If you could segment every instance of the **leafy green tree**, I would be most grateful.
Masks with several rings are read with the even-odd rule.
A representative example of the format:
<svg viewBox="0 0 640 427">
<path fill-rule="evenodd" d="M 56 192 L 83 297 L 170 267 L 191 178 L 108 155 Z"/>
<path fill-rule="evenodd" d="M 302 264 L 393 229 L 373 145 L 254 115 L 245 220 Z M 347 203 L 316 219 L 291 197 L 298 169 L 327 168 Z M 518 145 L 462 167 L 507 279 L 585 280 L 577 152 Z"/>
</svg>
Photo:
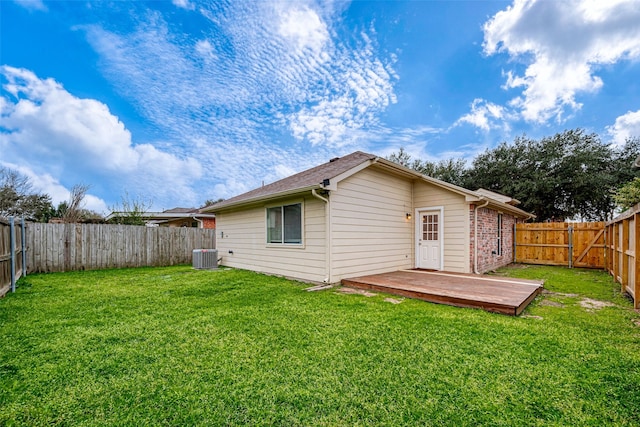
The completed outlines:
<svg viewBox="0 0 640 427">
<path fill-rule="evenodd" d="M 58 204 L 58 205 L 54 212 L 54 217 L 59 218 L 63 218 L 67 210 L 69 205 L 67 201 L 63 201 Z"/>
<path fill-rule="evenodd" d="M 612 176 L 613 174 L 618 188 L 640 176 L 640 169 L 631 167 L 640 154 L 640 137 L 627 138 L 624 145 L 613 149 L 613 153 Z"/>
<path fill-rule="evenodd" d="M 463 186 L 465 182 L 466 168 L 466 162 L 461 159 L 454 159 L 442 160 L 438 162 L 423 161 L 418 159 L 414 159 L 401 147 L 399 151 L 388 156 L 387 159 L 394 162 L 428 176 L 457 185 Z"/>
<path fill-rule="evenodd" d="M 618 189 L 614 195 L 614 199 L 618 206 L 624 210 L 628 209 L 634 206 L 640 202 L 640 178 L 635 177 L 634 180 L 630 181 Z"/>
<path fill-rule="evenodd" d="M 509 195 L 522 201 L 522 209 L 535 213 L 540 221 L 549 220 L 561 220 L 578 216 L 585 220 L 604 220 L 611 217 L 616 207 L 612 192 L 621 185 L 621 180 L 630 168 L 630 163 L 622 167 L 620 163 L 633 154 L 634 146 L 630 143 L 616 158 L 616 151 L 608 145 L 604 144 L 596 134 L 587 134 L 581 129 L 563 131 L 551 137 L 534 140 L 524 136 L 516 138 L 513 144 L 503 143 L 494 149 L 481 154 L 474 159 L 468 178 L 467 183 Z"/>
</svg>

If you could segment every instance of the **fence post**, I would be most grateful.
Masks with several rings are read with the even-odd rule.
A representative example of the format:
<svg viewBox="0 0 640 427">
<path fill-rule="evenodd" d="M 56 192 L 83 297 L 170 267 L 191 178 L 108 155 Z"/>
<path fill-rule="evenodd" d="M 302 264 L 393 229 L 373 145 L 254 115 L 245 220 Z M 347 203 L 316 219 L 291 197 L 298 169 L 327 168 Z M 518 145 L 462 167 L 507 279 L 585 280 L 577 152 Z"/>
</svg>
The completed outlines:
<svg viewBox="0 0 640 427">
<path fill-rule="evenodd" d="M 25 223 L 24 216 L 22 216 L 21 223 L 21 238 L 22 260 L 22 276 L 26 276 L 27 275 L 26 254 L 26 238 Z"/>
<path fill-rule="evenodd" d="M 16 241 L 15 234 L 15 225 L 14 218 L 12 215 L 9 219 L 10 225 L 10 271 L 11 289 L 12 293 L 15 292 L 15 272 L 16 268 L 15 263 L 15 239 Z"/>
<path fill-rule="evenodd" d="M 569 241 L 568 254 L 568 258 L 569 268 L 573 268 L 573 228 L 572 226 L 568 226 L 568 237 Z"/>
</svg>

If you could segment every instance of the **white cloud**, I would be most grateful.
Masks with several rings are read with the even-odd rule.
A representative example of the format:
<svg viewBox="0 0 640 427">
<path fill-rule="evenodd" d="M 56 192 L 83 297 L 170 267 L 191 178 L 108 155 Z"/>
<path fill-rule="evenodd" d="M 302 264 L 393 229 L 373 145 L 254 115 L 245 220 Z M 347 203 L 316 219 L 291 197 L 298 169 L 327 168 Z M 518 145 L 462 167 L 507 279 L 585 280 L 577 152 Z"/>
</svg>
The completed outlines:
<svg viewBox="0 0 640 427">
<path fill-rule="evenodd" d="M 623 115 L 618 117 L 613 125 L 606 128 L 614 145 L 619 146 L 623 145 L 627 139 L 634 137 L 640 138 L 640 110 L 634 112 L 630 111 Z"/>
<path fill-rule="evenodd" d="M 358 131 L 364 127 L 371 127 L 378 124 L 378 116 L 397 100 L 393 87 L 397 77 L 390 63 L 385 64 L 377 57 L 371 40 L 364 34 L 360 34 L 363 40 L 362 45 L 357 49 L 340 46 L 333 49 L 330 55 L 334 61 L 324 70 L 332 76 L 327 78 L 330 90 L 310 102 L 286 118 L 294 136 L 300 140 L 307 140 L 314 145 L 323 144 L 333 147 L 343 147 L 357 142 Z"/>
<path fill-rule="evenodd" d="M 486 131 L 499 128 L 507 130 L 509 129 L 508 122 L 509 119 L 513 118 L 511 113 L 504 107 L 481 99 L 475 99 L 471 105 L 471 112 L 459 118 L 454 125 L 454 127 L 463 123 L 467 123 Z"/>
<path fill-rule="evenodd" d="M 207 40 L 200 40 L 196 43 L 195 48 L 196 52 L 200 55 L 206 60 L 211 60 L 216 58 L 215 50 L 211 43 Z"/>
<path fill-rule="evenodd" d="M 70 200 L 70 190 L 65 187 L 54 177 L 47 173 L 39 174 L 33 171 L 30 167 L 23 165 L 19 165 L 11 163 L 0 162 L 0 165 L 17 171 L 28 178 L 33 187 L 33 190 L 39 193 L 43 193 L 51 196 L 52 203 L 55 207 L 61 202 Z M 102 214 L 108 214 L 108 207 L 104 200 L 92 194 L 87 193 L 84 202 L 84 208 Z"/>
<path fill-rule="evenodd" d="M 543 122 L 552 119 L 562 122 L 566 116 L 581 108 L 581 103 L 576 100 L 577 94 L 597 92 L 605 83 L 596 73 L 601 67 L 627 60 L 637 60 L 640 56 L 640 10 L 637 0 L 620 0 L 612 1 L 589 0 L 553 1 L 515 0 L 511 6 L 493 16 L 484 26 L 484 50 L 487 55 L 506 53 L 512 58 L 526 63 L 526 69 L 522 75 L 510 69 L 504 89 L 522 89 L 522 95 L 511 100 L 510 105 L 518 110 L 526 121 Z"/>
<path fill-rule="evenodd" d="M 305 6 L 297 8 L 287 8 L 281 11 L 281 21 L 278 29 L 280 35 L 288 39 L 301 51 L 308 48 L 314 52 L 321 52 L 325 45 L 329 40 L 329 35 L 326 24 L 320 17 L 317 12 Z"/>
<path fill-rule="evenodd" d="M 34 11 L 41 11 L 45 12 L 49 10 L 42 0 L 14 0 L 15 3 L 25 8 L 26 9 Z"/>
<path fill-rule="evenodd" d="M 3 102 L 0 127 L 9 131 L 0 133 L 0 147 L 5 161 L 17 164 L 28 164 L 37 176 L 51 176 L 58 180 L 64 179 L 68 181 L 80 176 L 89 176 L 97 182 L 81 182 L 90 185 L 97 184 L 148 193 L 160 197 L 182 197 L 186 194 L 192 194 L 191 181 L 201 175 L 201 166 L 196 160 L 188 158 L 182 159 L 160 150 L 149 144 L 133 144 L 130 133 L 121 121 L 109 111 L 107 106 L 96 100 L 76 98 L 53 79 L 41 79 L 29 70 L 3 66 L 0 70 L 8 82 L 3 87 L 7 94 Z"/>
<path fill-rule="evenodd" d="M 291 170 L 313 166 L 356 146 L 366 132 L 377 126 L 379 114 L 396 101 L 394 84 L 398 77 L 393 69 L 395 58 L 392 54 L 380 57 L 371 28 L 337 39 L 336 28 L 341 25 L 343 3 L 294 2 L 234 2 L 198 5 L 198 12 L 211 22 L 210 31 L 189 40 L 182 34 L 175 34 L 159 12 L 140 14 L 129 33 L 108 31 L 97 25 L 83 27 L 89 42 L 99 55 L 101 71 L 121 96 L 131 102 L 149 124 L 162 130 L 172 142 L 170 152 L 196 151 L 203 170 L 203 180 L 200 184 L 202 199 L 233 196 L 240 189 L 245 190 L 282 177 L 283 170 L 277 165 L 292 165 Z M 312 156 L 308 154 L 311 143 L 314 147 Z"/>
<path fill-rule="evenodd" d="M 172 0 L 172 3 L 177 7 L 189 10 L 193 10 L 195 9 L 195 5 L 188 0 Z"/>
</svg>

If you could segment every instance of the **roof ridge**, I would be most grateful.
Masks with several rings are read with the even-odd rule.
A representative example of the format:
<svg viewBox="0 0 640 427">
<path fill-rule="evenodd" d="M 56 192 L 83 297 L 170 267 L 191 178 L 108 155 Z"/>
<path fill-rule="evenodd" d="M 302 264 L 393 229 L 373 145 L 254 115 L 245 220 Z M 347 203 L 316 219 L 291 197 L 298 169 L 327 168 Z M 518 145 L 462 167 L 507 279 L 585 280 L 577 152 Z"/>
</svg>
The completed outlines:
<svg viewBox="0 0 640 427">
<path fill-rule="evenodd" d="M 326 162 L 273 182 L 225 200 L 205 208 L 207 210 L 213 206 L 222 207 L 240 202 L 269 196 L 307 187 L 316 186 L 320 186 L 325 179 L 331 179 L 367 161 L 377 158 L 378 156 L 360 151 L 356 151 L 341 157 L 335 157 Z"/>
</svg>

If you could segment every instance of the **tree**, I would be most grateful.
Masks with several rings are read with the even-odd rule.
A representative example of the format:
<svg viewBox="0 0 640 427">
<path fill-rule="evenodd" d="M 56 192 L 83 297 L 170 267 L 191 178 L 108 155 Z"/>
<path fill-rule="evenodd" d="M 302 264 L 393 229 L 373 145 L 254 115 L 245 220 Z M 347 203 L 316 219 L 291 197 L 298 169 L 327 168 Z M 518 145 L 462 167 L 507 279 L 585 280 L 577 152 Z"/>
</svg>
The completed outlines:
<svg viewBox="0 0 640 427">
<path fill-rule="evenodd" d="M 386 159 L 414 170 L 422 174 L 447 182 L 457 185 L 463 186 L 465 181 L 466 167 L 466 162 L 461 159 L 454 159 L 442 160 L 436 163 L 427 161 L 423 161 L 419 159 L 414 159 L 401 147 L 399 151 L 388 156 Z"/>
<path fill-rule="evenodd" d="M 586 220 L 604 220 L 611 217 L 615 207 L 613 192 L 619 184 L 615 172 L 614 151 L 610 146 L 603 144 L 596 134 L 588 134 L 579 128 L 536 140 L 530 139 L 524 136 L 516 138 L 513 144 L 502 143 L 493 150 L 488 150 L 475 158 L 466 183 L 512 196 L 520 200 L 522 209 L 535 213 L 539 221 L 552 220 L 563 220 L 567 218 L 578 216 Z"/>
<path fill-rule="evenodd" d="M 140 197 L 131 198 L 127 191 L 125 194 L 121 197 L 121 201 L 120 205 L 115 205 L 111 208 L 113 216 L 109 221 L 110 223 L 132 225 L 145 225 L 144 215 L 152 205 L 151 200 L 145 200 Z"/>
<path fill-rule="evenodd" d="M 412 167 L 412 159 L 410 155 L 405 151 L 403 147 L 400 147 L 398 153 L 392 153 L 391 155 L 387 156 L 387 160 L 391 161 L 400 165 L 410 168 Z"/>
<path fill-rule="evenodd" d="M 81 222 L 86 212 L 83 201 L 90 186 L 85 184 L 75 184 L 71 190 L 69 200 L 65 207 L 64 213 L 62 215 L 63 222 L 68 223 L 76 223 Z"/>
<path fill-rule="evenodd" d="M 24 216 L 25 220 L 40 222 L 47 222 L 53 213 L 53 207 L 51 203 L 51 198 L 48 194 L 34 192 L 33 187 L 28 177 L 15 170 L 4 167 L 0 167 L 0 216 Z"/>
<path fill-rule="evenodd" d="M 207 199 L 202 206 L 202 208 L 221 202 L 225 200 L 224 198 L 219 198 L 217 199 Z"/>
<path fill-rule="evenodd" d="M 614 199 L 620 208 L 624 210 L 628 209 L 634 206 L 640 202 L 640 178 L 636 178 L 629 182 L 618 189 L 614 195 Z"/>
</svg>

